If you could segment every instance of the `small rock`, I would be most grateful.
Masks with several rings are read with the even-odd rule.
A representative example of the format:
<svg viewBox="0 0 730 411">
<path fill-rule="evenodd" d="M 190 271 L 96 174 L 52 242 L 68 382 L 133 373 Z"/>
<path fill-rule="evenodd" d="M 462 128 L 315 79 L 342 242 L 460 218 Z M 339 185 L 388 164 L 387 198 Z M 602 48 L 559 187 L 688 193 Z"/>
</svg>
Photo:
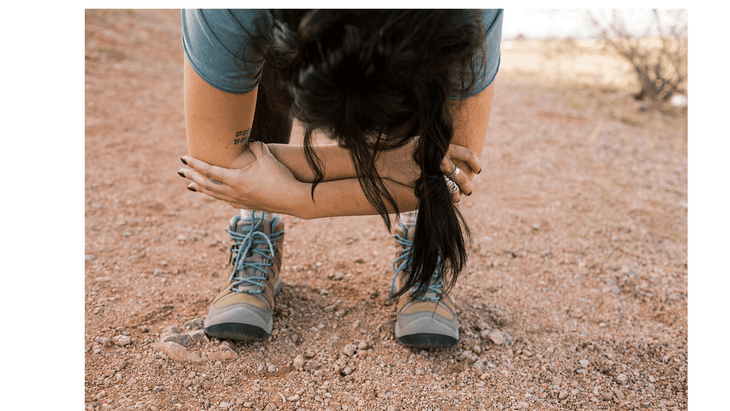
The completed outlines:
<svg viewBox="0 0 730 411">
<path fill-rule="evenodd" d="M 118 335 L 114 337 L 114 343 L 120 346 L 125 346 L 131 344 L 131 338 L 127 336 L 123 335 Z"/>
<path fill-rule="evenodd" d="M 215 361 L 230 360 L 238 358 L 238 354 L 232 350 L 220 350 L 222 351 L 212 352 L 206 353 L 207 358 L 210 360 Z"/>
<path fill-rule="evenodd" d="M 300 398 L 301 397 L 297 394 L 295 394 L 291 396 L 286 398 L 287 401 L 291 402 L 295 402 L 299 400 Z"/>
<path fill-rule="evenodd" d="M 648 378 L 651 383 L 652 383 L 656 382 L 656 378 L 652 376 L 648 376 L 650 377 Z"/>
<path fill-rule="evenodd" d="M 558 398 L 561 400 L 567 398 L 568 394 L 566 391 L 561 391 L 559 394 Z"/>
<path fill-rule="evenodd" d="M 616 377 L 616 381 L 620 384 L 624 385 L 628 383 L 628 376 L 625 374 L 620 374 Z"/>
<path fill-rule="evenodd" d="M 341 375 L 345 376 L 350 375 L 353 371 L 353 369 L 351 367 L 347 366 L 341 370 L 340 373 Z"/>
<path fill-rule="evenodd" d="M 183 387 L 186 388 L 188 388 L 191 384 L 192 386 L 192 380 L 188 379 L 186 379 L 183 383 Z"/>
<path fill-rule="evenodd" d="M 205 330 L 199 329 L 195 329 L 197 330 L 189 331 L 187 334 L 193 342 L 198 343 L 204 344 L 209 342 L 209 340 L 204 331 Z"/>
<path fill-rule="evenodd" d="M 267 369 L 269 373 L 273 373 L 277 371 L 277 367 L 273 364 L 268 364 Z"/>
<path fill-rule="evenodd" d="M 92 254 L 88 254 L 86 255 L 85 256 L 85 261 L 94 261 L 96 258 L 96 256 Z"/>
<path fill-rule="evenodd" d="M 276 411 L 278 409 L 274 403 L 270 403 L 266 406 L 264 411 Z"/>
<path fill-rule="evenodd" d="M 293 362 L 293 367 L 298 370 L 302 370 L 303 368 L 304 363 L 304 359 L 302 355 L 301 354 L 296 357 L 295 358 Z"/>
<path fill-rule="evenodd" d="M 369 291 L 369 297 L 372 299 L 377 299 L 379 295 L 379 293 L 377 289 L 376 289 Z"/>
<path fill-rule="evenodd" d="M 149 327 L 147 325 L 143 325 L 139 327 L 140 331 L 140 332 L 144 333 L 148 333 L 149 331 Z"/>
<path fill-rule="evenodd" d="M 161 342 L 173 342 L 178 344 L 184 347 L 187 347 L 193 343 L 191 336 L 187 334 L 169 334 L 167 335 L 163 335 Z"/>
<path fill-rule="evenodd" d="M 222 402 L 219 404 L 219 408 L 225 409 L 229 408 L 231 404 L 227 402 Z"/>
<path fill-rule="evenodd" d="M 185 243 L 187 240 L 187 239 L 183 234 L 179 234 L 176 239 L 177 243 L 181 245 Z"/>
<path fill-rule="evenodd" d="M 312 350 L 307 350 L 304 355 L 305 355 L 306 358 L 310 359 L 315 357 L 316 355 L 316 353 Z"/>
<path fill-rule="evenodd" d="M 471 350 L 475 353 L 478 354 L 480 354 L 482 351 L 480 346 L 478 345 L 474 345 Z"/>
<path fill-rule="evenodd" d="M 365 350 L 369 348 L 369 346 L 367 342 L 365 341 L 360 341 L 357 348 L 360 350 Z"/>
<path fill-rule="evenodd" d="M 112 340 L 106 337 L 97 337 L 96 340 L 99 343 L 103 345 L 110 345 Z"/>
<path fill-rule="evenodd" d="M 583 359 L 579 361 L 580 366 L 583 368 L 587 368 L 590 363 L 590 361 L 586 359 Z"/>
<path fill-rule="evenodd" d="M 226 340 L 226 341 L 221 342 L 219 347 L 221 351 L 231 351 L 235 352 L 235 347 L 233 343 L 229 341 Z"/>
<path fill-rule="evenodd" d="M 158 393 L 163 391 L 164 390 L 163 387 L 159 386 L 155 386 L 152 391 L 154 393 Z"/>
<path fill-rule="evenodd" d="M 160 342 L 155 345 L 155 348 L 163 352 L 165 352 L 170 359 L 178 361 L 184 361 L 197 362 L 202 361 L 202 357 L 199 351 L 194 351 L 192 352 L 187 350 L 181 345 L 174 342 Z"/>
<path fill-rule="evenodd" d="M 179 334 L 183 332 L 184 331 L 180 328 L 176 326 L 170 326 L 165 330 L 164 334 Z"/>
<path fill-rule="evenodd" d="M 204 320 L 201 318 L 195 318 L 184 323 L 183 328 L 193 330 L 202 329 L 204 326 Z"/>
<path fill-rule="evenodd" d="M 505 340 L 504 334 L 498 331 L 493 331 L 488 334 L 488 335 L 492 342 L 496 345 L 500 345 L 505 344 Z"/>
<path fill-rule="evenodd" d="M 352 356 L 356 351 L 357 350 L 357 346 L 353 344 L 349 344 L 344 347 L 343 352 L 345 354 L 348 356 Z"/>
</svg>

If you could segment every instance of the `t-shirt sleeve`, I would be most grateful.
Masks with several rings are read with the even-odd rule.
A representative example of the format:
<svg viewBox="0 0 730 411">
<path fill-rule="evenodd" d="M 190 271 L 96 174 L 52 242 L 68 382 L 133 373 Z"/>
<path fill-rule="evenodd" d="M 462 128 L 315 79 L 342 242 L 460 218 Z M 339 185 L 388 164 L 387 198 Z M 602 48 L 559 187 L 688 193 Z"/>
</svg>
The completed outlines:
<svg viewBox="0 0 730 411">
<path fill-rule="evenodd" d="M 487 63 L 479 65 L 480 69 L 476 77 L 476 84 L 467 97 L 470 97 L 478 94 L 492 84 L 497 74 L 501 60 L 501 52 L 500 48 L 502 33 L 503 9 L 492 9 L 490 10 L 483 10 L 484 25 L 486 33 L 486 50 L 485 55 Z"/>
<path fill-rule="evenodd" d="M 260 80 L 264 57 L 252 48 L 252 36 L 255 32 L 255 25 L 261 19 L 269 19 L 269 14 L 262 10 L 185 9 L 181 11 L 182 27 L 182 41 L 185 54 L 191 66 L 201 78 L 214 87 L 228 93 L 241 94 L 250 92 L 257 86 Z"/>
</svg>

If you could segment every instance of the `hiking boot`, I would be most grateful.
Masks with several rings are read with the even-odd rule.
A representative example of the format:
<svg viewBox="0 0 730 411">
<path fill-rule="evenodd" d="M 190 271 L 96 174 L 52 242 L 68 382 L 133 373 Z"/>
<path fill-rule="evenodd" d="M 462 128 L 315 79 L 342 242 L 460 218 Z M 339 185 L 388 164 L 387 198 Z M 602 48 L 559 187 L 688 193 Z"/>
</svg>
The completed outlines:
<svg viewBox="0 0 730 411">
<path fill-rule="evenodd" d="M 458 343 L 459 339 L 458 321 L 455 307 L 452 301 L 442 288 L 442 283 L 437 270 L 432 276 L 426 292 L 422 297 L 414 297 L 415 287 L 399 297 L 396 305 L 397 309 L 397 318 L 395 328 L 396 339 L 401 343 L 407 346 L 422 348 L 435 348 L 450 347 Z M 415 226 L 406 226 L 401 223 L 394 230 L 398 249 L 393 266 L 395 273 L 390 289 L 389 300 L 395 290 L 399 290 L 406 282 L 410 267 L 411 252 L 415 230 Z"/>
<path fill-rule="evenodd" d="M 213 301 L 204 322 L 204 332 L 210 336 L 225 339 L 252 341 L 266 340 L 273 330 L 273 313 L 275 305 L 275 298 L 281 290 L 279 275 L 283 253 L 284 224 L 278 216 L 266 220 L 264 211 L 259 215 L 253 211 L 251 218 L 241 218 L 240 214 L 233 218 L 227 231 L 233 242 L 229 262 L 232 266 L 225 284 Z"/>
</svg>

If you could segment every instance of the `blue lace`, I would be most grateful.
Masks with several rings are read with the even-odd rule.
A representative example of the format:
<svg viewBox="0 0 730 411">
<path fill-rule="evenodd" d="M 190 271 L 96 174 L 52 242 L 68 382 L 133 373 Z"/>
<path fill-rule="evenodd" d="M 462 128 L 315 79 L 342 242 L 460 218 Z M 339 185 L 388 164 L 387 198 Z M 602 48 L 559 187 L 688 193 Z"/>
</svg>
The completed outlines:
<svg viewBox="0 0 730 411">
<path fill-rule="evenodd" d="M 252 223 L 247 226 L 248 231 L 244 233 L 239 233 L 235 231 L 241 218 L 237 215 L 231 225 L 235 230 L 227 229 L 228 234 L 234 241 L 231 250 L 234 267 L 231 280 L 233 284 L 232 290 L 239 293 L 246 292 L 250 294 L 259 294 L 263 292 L 265 286 L 264 282 L 268 279 L 268 275 L 267 268 L 272 266 L 272 260 L 276 249 L 273 243 L 281 238 L 284 234 L 283 230 L 268 235 L 262 232 L 257 230 L 265 220 L 265 213 L 261 212 L 260 218 L 256 219 L 256 212 L 253 211 L 250 219 L 243 219 L 243 221 L 251 221 Z M 251 267 L 258 271 L 262 272 L 264 276 L 237 277 L 236 274 L 245 272 L 244 269 Z M 245 260 L 248 255 L 258 254 L 266 258 L 269 262 L 252 262 Z M 248 290 L 242 290 L 238 287 L 242 285 L 258 287 L 256 289 Z M 254 247 L 261 244 L 268 244 L 268 249 Z"/>
<path fill-rule="evenodd" d="M 390 304 L 394 289 L 396 279 L 397 279 L 401 271 L 407 269 L 411 262 L 412 248 L 413 242 L 396 234 L 394 237 L 399 244 L 402 245 L 404 250 L 399 257 L 396 258 L 393 264 L 393 268 L 395 272 L 390 288 L 389 293 L 388 304 Z M 432 280 L 423 296 L 413 296 L 418 300 L 423 301 L 430 300 L 428 301 L 436 302 L 440 300 L 443 292 L 440 274 L 441 259 L 439 257 L 437 270 L 432 275 Z M 425 296 L 428 292 L 432 292 L 437 295 L 434 297 L 426 298 Z M 401 223 L 398 224 L 402 227 L 404 233 L 407 233 L 407 228 Z M 414 286 L 411 291 L 415 291 L 418 287 Z"/>
</svg>

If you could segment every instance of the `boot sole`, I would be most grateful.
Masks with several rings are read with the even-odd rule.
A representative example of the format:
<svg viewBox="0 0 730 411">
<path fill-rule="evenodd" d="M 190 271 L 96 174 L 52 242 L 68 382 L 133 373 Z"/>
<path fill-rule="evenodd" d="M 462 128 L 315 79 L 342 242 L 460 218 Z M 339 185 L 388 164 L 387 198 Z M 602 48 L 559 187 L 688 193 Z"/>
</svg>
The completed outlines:
<svg viewBox="0 0 730 411">
<path fill-rule="evenodd" d="M 204 332 L 209 336 L 221 339 L 228 339 L 242 341 L 262 341 L 267 339 L 271 335 L 263 329 L 254 325 L 237 323 L 220 323 L 204 328 Z"/>
<path fill-rule="evenodd" d="M 426 333 L 420 333 L 418 334 L 413 334 L 396 337 L 397 341 L 406 346 L 418 348 L 448 348 L 458 344 L 458 339 L 447 335 Z"/>
</svg>

